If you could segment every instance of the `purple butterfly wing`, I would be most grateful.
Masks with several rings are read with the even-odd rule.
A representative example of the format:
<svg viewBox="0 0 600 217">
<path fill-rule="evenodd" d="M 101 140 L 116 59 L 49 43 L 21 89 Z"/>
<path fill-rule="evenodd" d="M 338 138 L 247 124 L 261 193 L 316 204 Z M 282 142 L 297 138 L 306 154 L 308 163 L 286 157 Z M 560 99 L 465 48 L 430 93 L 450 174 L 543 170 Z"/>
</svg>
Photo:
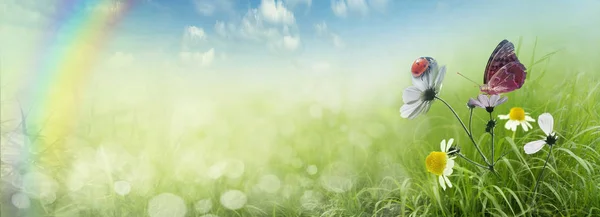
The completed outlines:
<svg viewBox="0 0 600 217">
<path fill-rule="evenodd" d="M 488 83 L 483 87 L 482 91 L 490 95 L 492 95 L 510 92 L 515 90 L 521 88 L 524 82 L 526 75 L 525 69 L 524 65 L 517 61 L 508 63 L 501 68 L 490 78 Z"/>
<path fill-rule="evenodd" d="M 510 42 L 505 39 L 499 43 L 492 53 L 489 59 L 484 72 L 484 84 L 490 83 L 489 81 L 499 70 L 501 68 L 510 62 L 519 61 L 514 51 L 514 45 Z"/>
</svg>

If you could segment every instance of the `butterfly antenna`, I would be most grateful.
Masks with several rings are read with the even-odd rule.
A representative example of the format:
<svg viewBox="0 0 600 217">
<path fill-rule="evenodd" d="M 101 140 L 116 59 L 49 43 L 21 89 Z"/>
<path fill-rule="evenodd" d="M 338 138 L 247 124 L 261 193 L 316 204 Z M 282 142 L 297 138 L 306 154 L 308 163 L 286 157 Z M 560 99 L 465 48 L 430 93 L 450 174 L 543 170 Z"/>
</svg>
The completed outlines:
<svg viewBox="0 0 600 217">
<path fill-rule="evenodd" d="M 475 85 L 476 83 L 476 87 L 480 87 L 480 85 L 476 82 L 471 79 L 470 79 L 459 72 L 457 72 L 457 74 L 470 81 L 474 83 Z"/>
</svg>

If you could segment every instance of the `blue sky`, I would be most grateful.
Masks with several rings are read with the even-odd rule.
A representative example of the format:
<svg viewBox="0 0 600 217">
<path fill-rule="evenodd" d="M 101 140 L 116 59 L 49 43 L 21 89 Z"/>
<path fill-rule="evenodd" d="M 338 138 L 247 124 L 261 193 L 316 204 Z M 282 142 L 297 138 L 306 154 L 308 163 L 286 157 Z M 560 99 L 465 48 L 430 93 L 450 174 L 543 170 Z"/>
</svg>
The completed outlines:
<svg viewBox="0 0 600 217">
<path fill-rule="evenodd" d="M 262 47 L 277 55 L 295 53 L 299 53 L 313 45 L 321 47 L 343 48 L 346 40 L 353 40 L 351 35 L 356 33 L 352 31 L 359 27 L 378 27 L 372 25 L 375 21 L 380 26 L 386 26 L 386 23 L 392 22 L 390 13 L 401 13 L 405 16 L 410 15 L 400 9 L 395 11 L 385 7 L 395 5 L 394 2 L 382 0 L 337 1 L 282 0 L 274 1 L 265 0 L 243 1 L 223 0 L 219 1 L 199 0 L 178 0 L 174 1 L 156 0 L 150 2 L 138 3 L 128 15 L 121 27 L 122 35 L 129 33 L 133 37 L 142 37 L 147 34 L 163 38 L 165 49 L 179 49 L 178 43 L 174 41 L 182 38 L 186 27 L 193 27 L 188 29 L 191 34 L 196 36 L 196 40 L 204 40 L 203 47 L 218 46 L 214 50 L 241 52 L 252 50 Z M 351 36 L 344 39 L 342 35 Z M 320 30 L 315 26 L 320 24 Z M 286 35 L 288 40 L 283 40 Z"/>
<path fill-rule="evenodd" d="M 270 65 L 277 64 L 288 65 L 302 61 L 307 61 L 314 65 L 326 65 L 333 61 L 354 62 L 349 60 L 358 55 L 374 56 L 367 52 L 382 54 L 376 49 L 386 49 L 385 42 L 400 41 L 398 35 L 407 35 L 422 34 L 418 32 L 407 34 L 401 32 L 412 28 L 416 30 L 432 28 L 440 25 L 436 21 L 440 18 L 470 8 L 461 8 L 461 1 L 406 1 L 376 0 L 259 0 L 245 1 L 223 0 L 218 1 L 210 0 L 148 0 L 136 4 L 113 35 L 112 51 L 133 52 L 163 52 L 187 56 L 190 61 L 213 67 L 228 66 L 233 62 L 245 64 L 250 70 L 255 63 L 264 63 L 267 57 Z"/>
<path fill-rule="evenodd" d="M 483 65 L 491 49 L 501 40 L 505 38 L 516 42 L 519 36 L 528 37 L 529 41 L 535 36 L 545 36 L 577 32 L 599 22 L 593 7 L 599 5 L 592 0 L 583 0 L 576 4 L 555 0 L 469 2 L 453 0 L 400 1 L 386 0 L 136 0 L 133 8 L 129 11 L 108 39 L 108 45 L 101 51 L 106 55 L 97 61 L 134 65 L 140 70 L 153 64 L 177 67 L 182 71 L 207 71 L 239 74 L 293 71 L 300 74 L 310 70 L 317 73 L 337 71 L 341 73 L 362 72 L 389 74 L 397 73 L 400 67 L 407 67 L 417 56 L 428 55 L 451 62 L 460 58 L 454 53 L 468 49 L 476 52 Z M 3 28 L 9 41 L 16 41 L 7 45 L 16 52 L 35 51 L 40 48 L 30 48 L 41 30 L 31 23 L 48 23 L 48 8 L 56 7 L 58 1 L 39 2 L 34 0 L 7 0 L 0 3 L 4 11 L 2 18 L 12 25 Z M 460 55 L 472 55 L 464 52 Z"/>
<path fill-rule="evenodd" d="M 529 64 L 535 38 L 539 37 L 540 47 L 535 51 L 540 55 L 560 49 L 562 57 L 571 60 L 583 56 L 589 59 L 600 59 L 597 40 L 600 36 L 600 30 L 592 27 L 600 26 L 600 0 L 579 0 L 575 3 L 559 0 L 502 0 L 480 1 L 438 0 L 388 0 L 311 0 L 268 0 L 237 1 L 229 0 L 135 0 L 135 4 L 98 50 L 99 54 L 92 62 L 92 68 L 79 72 L 92 75 L 85 83 L 91 91 L 112 93 L 105 96 L 109 100 L 120 98 L 120 104 L 132 101 L 131 96 L 154 97 L 164 90 L 180 96 L 187 91 L 190 96 L 204 91 L 208 94 L 217 88 L 243 91 L 250 90 L 237 87 L 248 84 L 262 87 L 265 82 L 276 85 L 277 91 L 292 92 L 313 91 L 319 96 L 340 92 L 357 99 L 372 90 L 406 86 L 410 83 L 409 65 L 419 56 L 431 56 L 447 67 L 449 72 L 445 88 L 449 89 L 463 85 L 465 80 L 453 73 L 460 72 L 477 81 L 481 80 L 483 70 L 491 52 L 503 38 L 515 43 L 523 36 L 521 60 Z M 27 80 L 40 75 L 31 65 L 40 59 L 40 50 L 55 44 L 38 44 L 44 36 L 44 25 L 55 22 L 51 15 L 61 0 L 2 0 L 0 4 L 0 41 L 2 98 L 31 87 Z M 107 0 L 104 4 L 85 13 L 113 13 L 116 0 Z M 597 61 L 579 61 L 566 71 L 597 69 Z"/>
</svg>

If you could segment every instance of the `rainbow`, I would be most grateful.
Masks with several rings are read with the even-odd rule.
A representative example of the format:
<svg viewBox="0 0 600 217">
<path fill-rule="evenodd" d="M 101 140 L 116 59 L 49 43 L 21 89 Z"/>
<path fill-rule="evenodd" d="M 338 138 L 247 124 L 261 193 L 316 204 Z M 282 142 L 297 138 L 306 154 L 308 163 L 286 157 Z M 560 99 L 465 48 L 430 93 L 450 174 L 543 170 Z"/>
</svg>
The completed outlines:
<svg viewBox="0 0 600 217">
<path fill-rule="evenodd" d="M 37 126 L 40 137 L 29 150 L 55 149 L 62 142 L 58 142 L 73 129 L 79 108 L 78 100 L 83 90 L 100 53 L 118 24 L 133 5 L 133 0 L 57 0 L 56 11 L 48 20 L 36 46 L 36 52 L 31 70 L 32 76 L 25 84 L 28 91 L 25 101 L 30 108 L 26 122 L 28 126 Z M 60 160 L 59 156 L 51 150 L 45 150 L 43 156 L 36 156 L 36 158 L 45 158 L 49 160 Z M 29 135 L 31 139 L 38 135 Z"/>
</svg>

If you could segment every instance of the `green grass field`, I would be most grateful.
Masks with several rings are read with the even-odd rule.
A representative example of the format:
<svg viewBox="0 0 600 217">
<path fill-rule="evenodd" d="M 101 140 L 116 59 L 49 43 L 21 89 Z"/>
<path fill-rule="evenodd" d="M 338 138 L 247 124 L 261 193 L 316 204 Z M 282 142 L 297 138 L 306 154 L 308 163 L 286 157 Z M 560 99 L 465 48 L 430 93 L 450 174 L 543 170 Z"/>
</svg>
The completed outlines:
<svg viewBox="0 0 600 217">
<path fill-rule="evenodd" d="M 560 59 L 521 50 L 519 56 L 529 71 L 524 87 L 507 95 L 510 100 L 496 108 L 494 115 L 507 114 L 512 106 L 522 107 L 534 118 L 545 112 L 553 114 L 559 139 L 551 156 L 538 192 L 536 202 L 532 203 L 534 185 L 544 163 L 548 147 L 533 155 L 523 153 L 523 144 L 538 139 L 542 133 L 536 122 L 532 130 L 525 132 L 519 127 L 513 141 L 511 131 L 504 129 L 504 120 L 499 120 L 495 133 L 498 177 L 459 158 L 450 179 L 455 187 L 442 191 L 437 182 L 437 178 L 425 169 L 425 159 L 430 152 L 439 150 L 440 140 L 454 138 L 462 153 L 481 164 L 481 159 L 456 119 L 442 103 L 436 101 L 428 113 L 413 120 L 402 119 L 398 111 L 402 103 L 402 90 L 410 85 L 405 81 L 410 75 L 407 67 L 378 92 L 358 99 L 305 97 L 292 100 L 281 94 L 254 93 L 242 94 L 237 92 L 196 100 L 171 111 L 167 103 L 147 104 L 133 108 L 93 110 L 91 105 L 82 113 L 75 131 L 55 146 L 40 148 L 48 152 L 35 152 L 31 169 L 16 167 L 17 176 L 10 172 L 11 165 L 3 164 L 2 216 L 216 216 L 600 216 L 600 202 L 600 64 L 590 64 L 586 71 L 566 71 L 574 57 Z M 476 97 L 478 89 L 449 69 L 440 96 L 454 107 L 463 120 L 467 120 L 469 113 L 466 103 L 470 97 Z M 484 133 L 488 113 L 476 108 L 473 118 L 473 132 L 484 153 L 490 158 L 489 134 Z M 3 153 L 11 142 L 8 136 L 21 132 L 17 121 L 7 119 L 3 128 Z M 463 66 L 471 71 L 464 73 L 478 81 L 484 68 L 479 69 L 482 64 Z M 24 180 L 23 194 L 16 194 L 20 190 L 11 186 L 12 180 Z M 440 64 L 453 65 L 438 57 Z M 29 208 L 16 209 L 16 204 Z"/>
</svg>

